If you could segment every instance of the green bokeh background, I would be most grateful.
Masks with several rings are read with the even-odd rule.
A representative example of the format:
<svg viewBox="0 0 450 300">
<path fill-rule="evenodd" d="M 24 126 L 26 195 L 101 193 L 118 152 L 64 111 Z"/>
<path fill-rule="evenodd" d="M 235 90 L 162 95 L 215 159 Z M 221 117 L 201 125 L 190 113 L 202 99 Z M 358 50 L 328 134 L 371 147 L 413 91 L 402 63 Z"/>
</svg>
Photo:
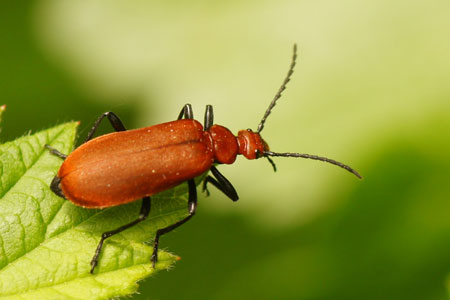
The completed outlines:
<svg viewBox="0 0 450 300">
<path fill-rule="evenodd" d="M 323 155 L 348 163 L 365 177 L 361 182 L 336 167 L 308 160 L 277 159 L 278 172 L 274 174 L 266 161 L 245 161 L 241 158 L 232 166 L 221 166 L 222 172 L 233 182 L 242 199 L 234 204 L 215 190 L 209 198 L 201 197 L 197 217 L 162 240 L 162 246 L 183 257 L 175 268 L 142 282 L 138 299 L 448 299 L 450 265 L 450 1 L 428 1 L 251 1 L 67 1 L 5 1 L 0 8 L 0 104 L 7 104 L 0 138 L 7 140 L 70 120 L 81 120 L 82 137 L 100 113 L 113 109 L 130 129 L 174 119 L 184 103 L 192 103 L 197 118 L 202 119 L 205 104 L 213 104 L 217 121 L 235 132 L 240 129 L 255 128 L 286 73 L 293 43 L 299 44 L 299 61 L 292 81 L 267 123 L 263 135 L 274 151 L 291 151 Z"/>
</svg>

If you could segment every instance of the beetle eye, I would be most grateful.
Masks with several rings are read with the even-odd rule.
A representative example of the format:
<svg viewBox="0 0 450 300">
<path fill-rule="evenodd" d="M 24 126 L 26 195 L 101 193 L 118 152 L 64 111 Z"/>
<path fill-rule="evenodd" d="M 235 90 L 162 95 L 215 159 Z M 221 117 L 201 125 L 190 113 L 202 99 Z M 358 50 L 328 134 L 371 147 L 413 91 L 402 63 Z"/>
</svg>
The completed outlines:
<svg viewBox="0 0 450 300">
<path fill-rule="evenodd" d="M 258 149 L 255 150 L 256 158 L 259 158 L 264 156 L 264 152 L 262 152 Z"/>
</svg>

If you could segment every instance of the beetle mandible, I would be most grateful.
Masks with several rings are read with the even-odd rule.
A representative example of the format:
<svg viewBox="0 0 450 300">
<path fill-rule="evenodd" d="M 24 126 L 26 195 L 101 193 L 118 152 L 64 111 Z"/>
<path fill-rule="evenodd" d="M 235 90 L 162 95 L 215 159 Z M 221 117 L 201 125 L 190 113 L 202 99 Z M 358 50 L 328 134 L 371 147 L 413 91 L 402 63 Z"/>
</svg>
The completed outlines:
<svg viewBox="0 0 450 300">
<path fill-rule="evenodd" d="M 328 158 L 309 154 L 272 152 L 260 135 L 266 120 L 291 78 L 297 58 L 297 48 L 294 43 L 292 60 L 286 77 L 266 111 L 255 132 L 249 129 L 239 131 L 237 136 L 233 135 L 229 129 L 213 123 L 213 107 L 207 104 L 203 126 L 194 119 L 191 104 L 185 104 L 175 121 L 133 130 L 127 130 L 117 115 L 112 112 L 103 113 L 95 122 L 83 144 L 67 156 L 46 144 L 51 153 L 65 160 L 50 185 L 52 191 L 58 195 L 71 201 L 76 205 L 88 208 L 105 208 L 119 205 L 142 199 L 142 205 L 137 219 L 114 230 L 103 233 L 91 262 L 91 274 L 97 265 L 104 241 L 108 238 L 125 230 L 145 220 L 149 216 L 151 205 L 151 196 L 187 181 L 189 193 L 188 200 L 188 215 L 183 219 L 164 228 L 158 229 L 155 236 L 151 261 L 154 268 L 158 258 L 158 249 L 160 237 L 185 223 L 195 214 L 197 205 L 197 194 L 194 178 L 209 170 L 213 173 L 204 179 L 202 187 L 208 194 L 207 183 L 212 184 L 232 200 L 236 202 L 239 198 L 234 186 L 216 169 L 215 164 L 232 164 L 240 153 L 248 159 L 267 158 L 276 172 L 276 167 L 271 158 L 277 156 L 307 158 L 327 162 L 345 169 L 360 178 L 359 173 L 347 165 Z M 116 132 L 93 138 L 95 132 L 103 118 L 107 118 Z"/>
</svg>

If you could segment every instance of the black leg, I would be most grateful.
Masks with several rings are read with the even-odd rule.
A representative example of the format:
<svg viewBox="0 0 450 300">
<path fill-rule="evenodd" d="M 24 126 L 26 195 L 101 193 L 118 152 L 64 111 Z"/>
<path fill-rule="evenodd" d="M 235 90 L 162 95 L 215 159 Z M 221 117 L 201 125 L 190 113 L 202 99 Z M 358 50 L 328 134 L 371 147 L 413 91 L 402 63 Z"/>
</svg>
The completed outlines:
<svg viewBox="0 0 450 300">
<path fill-rule="evenodd" d="M 125 131 L 126 129 L 119 117 L 114 113 L 112 112 L 105 112 L 97 119 L 87 136 L 84 142 L 84 143 L 88 141 L 92 138 L 101 122 L 105 117 L 107 117 L 113 127 L 116 131 Z M 46 144 L 45 146 L 50 152 L 50 153 L 63 159 L 67 158 L 67 155 L 60 152 L 56 149 Z"/>
<path fill-rule="evenodd" d="M 188 206 L 188 216 L 181 220 L 176 223 L 161 229 L 158 229 L 154 240 L 154 244 L 153 253 L 151 259 L 153 268 L 155 268 L 155 265 L 158 259 L 158 249 L 160 236 L 161 236 L 173 230 L 186 222 L 195 214 L 197 206 L 197 194 L 195 182 L 192 178 L 191 180 L 188 180 L 189 193 Z"/>
<path fill-rule="evenodd" d="M 210 195 L 209 188 L 208 190 L 207 184 L 210 183 L 218 189 L 220 190 L 220 186 L 218 182 L 211 176 L 208 175 L 204 180 L 202 186 L 202 191 L 205 192 L 207 197 L 211 196 Z"/>
<path fill-rule="evenodd" d="M 213 166 L 211 169 L 212 174 L 217 178 L 215 179 L 211 176 L 207 176 L 204 181 L 203 184 L 203 191 L 206 191 L 207 195 L 209 195 L 209 192 L 207 188 L 207 184 L 210 183 L 212 184 L 221 191 L 228 197 L 232 200 L 235 201 L 239 200 L 239 197 L 235 189 L 231 183 Z"/>
<path fill-rule="evenodd" d="M 61 158 L 64 159 L 68 158 L 67 157 L 67 155 L 60 152 L 56 149 L 47 144 L 45 144 L 45 148 L 47 148 L 51 154 Z"/>
<path fill-rule="evenodd" d="M 207 105 L 206 108 L 205 112 L 204 125 L 204 129 L 205 131 L 209 129 L 213 124 L 214 120 L 213 108 L 211 105 Z"/>
<path fill-rule="evenodd" d="M 134 226 L 143 221 L 147 218 L 150 212 L 151 206 L 151 197 L 144 197 L 142 200 L 142 204 L 140 212 L 138 219 L 135 220 L 114 230 L 103 233 L 94 255 L 91 261 L 91 268 L 90 273 L 93 274 L 94 270 L 98 263 L 99 256 L 101 252 L 103 245 L 104 241 L 108 238 L 125 230 L 133 226 Z"/>
<path fill-rule="evenodd" d="M 67 199 L 64 194 L 59 185 L 61 180 L 58 176 L 55 176 L 52 181 L 50 185 L 50 189 L 57 195 L 65 199 Z M 66 159 L 67 155 L 64 154 L 60 152 L 56 149 L 47 144 L 45 146 L 49 151 L 52 155 L 54 155 L 63 159 Z"/>
<path fill-rule="evenodd" d="M 120 119 L 115 113 L 111 112 L 105 112 L 97 119 L 90 131 L 84 142 L 88 142 L 92 138 L 101 122 L 105 117 L 107 117 L 111 124 L 113 128 L 117 131 L 126 131 L 126 129 L 124 125 Z"/>
<path fill-rule="evenodd" d="M 183 118 L 183 115 L 185 119 L 193 119 L 193 112 L 191 104 L 185 104 L 182 109 L 178 116 L 177 120 L 179 120 Z"/>
</svg>

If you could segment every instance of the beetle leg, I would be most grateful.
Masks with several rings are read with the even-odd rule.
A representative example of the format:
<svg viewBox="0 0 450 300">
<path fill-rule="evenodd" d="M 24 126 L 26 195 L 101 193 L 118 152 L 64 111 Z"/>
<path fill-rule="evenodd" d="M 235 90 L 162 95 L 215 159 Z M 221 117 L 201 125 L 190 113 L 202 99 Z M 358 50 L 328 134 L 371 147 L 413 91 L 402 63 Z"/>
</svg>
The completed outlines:
<svg viewBox="0 0 450 300">
<path fill-rule="evenodd" d="M 207 176 L 203 184 L 203 190 L 207 190 L 207 183 L 211 183 L 212 184 L 221 191 L 228 197 L 232 200 L 235 201 L 239 200 L 239 197 L 235 189 L 229 180 L 225 178 L 225 176 L 220 173 L 216 167 L 212 166 L 211 169 L 212 174 L 214 175 L 216 179 L 215 179 L 211 176 Z"/>
<path fill-rule="evenodd" d="M 207 186 L 207 183 L 211 183 L 212 184 L 217 188 L 218 188 L 218 184 L 216 180 L 211 176 L 207 176 L 204 180 L 202 186 L 202 191 L 206 193 L 206 196 L 210 197 L 210 193 L 209 190 Z"/>
<path fill-rule="evenodd" d="M 98 263 L 99 256 L 101 252 L 103 245 L 104 241 L 108 238 L 125 230 L 145 220 L 148 216 L 150 212 L 151 204 L 151 197 L 144 197 L 142 200 L 142 204 L 140 212 L 138 219 L 135 220 L 114 230 L 103 233 L 94 255 L 91 261 L 91 268 L 90 273 L 93 274 L 94 270 Z"/>
<path fill-rule="evenodd" d="M 188 206 L 188 216 L 181 220 L 173 224 L 161 229 L 157 229 L 156 235 L 154 241 L 153 253 L 151 259 L 153 268 L 155 268 L 155 265 L 158 259 L 158 249 L 160 236 L 165 234 L 173 230 L 188 221 L 195 214 L 197 206 L 197 194 L 195 182 L 192 178 L 191 180 L 188 180 L 189 193 Z"/>
<path fill-rule="evenodd" d="M 105 112 L 98 118 L 89 132 L 88 135 L 85 140 L 84 143 L 88 141 L 92 138 L 101 122 L 105 117 L 107 117 L 111 124 L 113 128 L 117 131 L 126 131 L 126 129 L 124 125 L 120 119 L 115 113 L 111 112 Z"/>
<path fill-rule="evenodd" d="M 210 183 L 222 192 L 228 197 L 234 201 L 238 201 L 238 197 L 236 192 L 233 187 L 234 192 L 232 191 L 227 191 L 225 187 L 220 184 L 215 178 L 211 176 L 207 176 L 203 181 L 202 190 L 204 193 L 205 191 L 207 196 L 211 195 L 207 187 L 207 184 Z M 232 198 L 232 196 L 237 198 Z"/>
<path fill-rule="evenodd" d="M 185 119 L 193 119 L 193 112 L 191 104 L 185 104 L 182 109 L 178 116 L 177 120 L 179 120 L 183 118 L 183 115 Z"/>
<path fill-rule="evenodd" d="M 51 154 L 61 158 L 64 159 L 68 156 L 67 155 L 62 153 L 56 149 L 47 144 L 45 144 L 45 148 L 47 148 Z"/>
<path fill-rule="evenodd" d="M 205 131 L 209 129 L 213 124 L 214 120 L 213 108 L 211 105 L 207 105 L 206 108 L 205 112 L 204 125 L 204 129 Z"/>
<path fill-rule="evenodd" d="M 65 199 L 67 199 L 64 194 L 60 187 L 60 182 L 61 180 L 62 179 L 57 176 L 55 176 L 52 181 L 50 185 L 50 189 L 57 195 Z M 47 148 L 51 154 L 61 158 L 64 159 L 66 159 L 67 155 L 60 152 L 56 149 L 47 144 L 45 144 L 45 148 Z"/>
</svg>

